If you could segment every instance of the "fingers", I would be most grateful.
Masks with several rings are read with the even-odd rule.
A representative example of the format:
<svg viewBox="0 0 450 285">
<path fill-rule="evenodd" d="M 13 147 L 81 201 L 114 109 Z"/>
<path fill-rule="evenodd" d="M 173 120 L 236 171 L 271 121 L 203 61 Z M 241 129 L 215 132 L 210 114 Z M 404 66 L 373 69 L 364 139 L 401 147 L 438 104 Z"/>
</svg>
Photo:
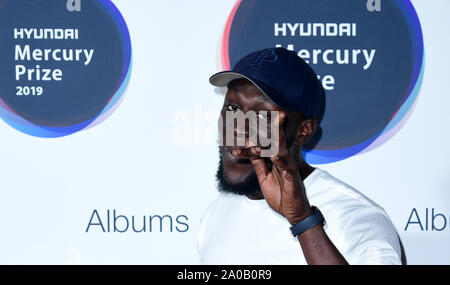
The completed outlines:
<svg viewBox="0 0 450 285">
<path fill-rule="evenodd" d="M 252 147 L 250 148 L 243 148 L 233 149 L 232 151 L 232 155 L 236 157 L 245 158 L 260 158 L 260 153 L 261 149 L 259 147 Z M 255 149 L 257 148 L 257 150 Z"/>
<path fill-rule="evenodd" d="M 280 111 L 277 119 L 275 120 L 274 125 L 275 128 L 278 128 L 279 132 L 278 136 L 278 140 L 275 140 L 275 143 L 278 147 L 278 152 L 276 155 L 272 155 L 270 158 L 276 167 L 283 169 L 289 169 L 290 164 L 292 159 L 289 155 L 289 151 L 287 147 L 287 143 L 285 131 L 283 127 L 283 123 L 286 116 L 285 111 Z"/>
<path fill-rule="evenodd" d="M 249 159 L 253 167 L 258 178 L 258 182 L 262 185 L 266 179 L 269 172 L 265 163 L 264 158 L 261 157 L 261 148 L 257 146 L 253 146 L 248 148 L 242 149 L 234 149 L 232 152 L 233 155 L 238 157 L 247 158 Z"/>
<path fill-rule="evenodd" d="M 268 185 L 266 182 L 270 173 L 268 169 L 265 161 L 263 157 L 260 156 L 261 149 L 257 147 L 251 147 L 251 151 L 253 155 L 257 156 L 257 158 L 250 158 L 250 161 L 254 169 L 257 176 L 260 187 L 264 197 L 270 204 L 279 205 L 280 191 L 278 187 L 273 187 L 273 185 Z M 273 174 L 279 178 L 281 178 L 277 175 L 277 171 Z"/>
<path fill-rule="evenodd" d="M 277 127 L 279 127 L 283 122 L 286 117 L 286 113 L 283 111 L 279 111 L 278 113 L 277 120 L 275 120 L 274 125 Z"/>
<path fill-rule="evenodd" d="M 237 157 L 248 158 L 254 158 L 261 157 L 261 148 L 258 146 L 256 144 L 252 139 L 246 139 L 244 148 L 237 148 L 233 149 L 232 154 Z"/>
<path fill-rule="evenodd" d="M 277 154 L 270 157 L 270 159 L 273 163 L 273 166 L 279 170 L 280 176 L 283 183 L 282 190 L 290 189 L 294 189 L 296 184 L 298 183 L 298 170 L 294 160 L 291 156 L 287 147 L 286 133 L 283 127 L 283 123 L 286 116 L 284 112 L 280 111 L 279 115 L 278 120 L 275 121 L 275 125 L 279 128 L 279 134 L 278 143 L 279 149 Z"/>
<path fill-rule="evenodd" d="M 278 135 L 278 140 L 275 140 L 275 143 L 278 147 L 280 153 L 283 149 L 287 149 L 287 145 L 286 136 L 283 126 L 283 123 L 286 117 L 286 115 L 284 111 L 280 111 L 276 120 L 275 118 L 274 127 L 275 129 L 279 130 Z"/>
<path fill-rule="evenodd" d="M 263 158 L 259 157 L 257 158 L 251 158 L 250 161 L 252 165 L 253 166 L 258 179 L 258 181 L 260 185 L 262 190 L 264 191 L 265 187 L 263 187 L 264 183 L 266 180 L 269 173 L 265 162 Z"/>
</svg>

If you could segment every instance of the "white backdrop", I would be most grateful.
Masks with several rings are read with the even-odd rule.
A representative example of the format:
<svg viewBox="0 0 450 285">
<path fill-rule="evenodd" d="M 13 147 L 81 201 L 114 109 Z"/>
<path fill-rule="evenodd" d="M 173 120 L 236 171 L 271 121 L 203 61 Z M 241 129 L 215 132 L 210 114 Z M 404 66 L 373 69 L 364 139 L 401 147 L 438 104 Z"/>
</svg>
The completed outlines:
<svg viewBox="0 0 450 285">
<path fill-rule="evenodd" d="M 133 48 L 133 69 L 127 92 L 115 113 L 100 125 L 63 138 L 49 139 L 37 138 L 21 133 L 0 120 L 0 136 L 2 140 L 0 172 L 2 181 L 0 201 L 0 264 L 194 264 L 199 263 L 196 250 L 196 235 L 201 214 L 217 194 L 214 177 L 218 161 L 218 150 L 214 144 L 216 120 L 223 98 L 208 82 L 209 76 L 218 70 L 218 49 L 224 26 L 235 0 L 208 1 L 204 0 L 185 1 L 113 0 L 128 24 Z M 418 14 L 423 29 L 425 52 L 425 72 L 421 89 L 414 111 L 405 125 L 390 141 L 372 151 L 338 162 L 319 166 L 364 193 L 386 209 L 397 229 L 404 245 L 408 264 L 450 264 L 450 174 L 450 134 L 448 130 L 450 98 L 447 88 L 450 59 L 448 34 L 450 2 L 445 0 L 414 0 L 413 4 Z M 189 227 L 187 232 L 168 231 L 105 233 L 95 227 L 85 232 L 94 208 L 102 215 L 109 209 L 128 216 L 158 215 L 187 216 Z M 414 207 L 424 224 L 426 208 L 445 215 L 447 225 L 443 231 L 422 230 L 416 223 L 404 229 Z M 180 129 L 187 131 L 182 140 L 177 139 Z M 435 218 L 438 226 L 442 226 L 442 218 Z"/>
</svg>

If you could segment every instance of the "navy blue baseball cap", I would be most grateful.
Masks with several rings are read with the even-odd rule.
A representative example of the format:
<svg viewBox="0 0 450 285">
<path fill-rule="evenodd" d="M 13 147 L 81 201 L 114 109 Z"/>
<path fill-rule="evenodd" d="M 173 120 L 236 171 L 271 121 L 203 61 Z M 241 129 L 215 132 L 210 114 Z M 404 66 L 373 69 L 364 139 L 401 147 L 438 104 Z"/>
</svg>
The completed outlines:
<svg viewBox="0 0 450 285">
<path fill-rule="evenodd" d="M 282 109 L 289 110 L 299 111 L 307 118 L 318 118 L 320 115 L 324 92 L 323 88 L 315 73 L 309 65 L 294 52 L 283 48 L 269 48 L 250 53 L 239 60 L 234 66 L 232 70 L 219 72 L 213 75 L 209 78 L 209 82 L 214 86 L 223 87 L 227 86 L 232 80 L 239 79 L 246 79 L 250 81 L 266 95 L 271 101 Z"/>
</svg>

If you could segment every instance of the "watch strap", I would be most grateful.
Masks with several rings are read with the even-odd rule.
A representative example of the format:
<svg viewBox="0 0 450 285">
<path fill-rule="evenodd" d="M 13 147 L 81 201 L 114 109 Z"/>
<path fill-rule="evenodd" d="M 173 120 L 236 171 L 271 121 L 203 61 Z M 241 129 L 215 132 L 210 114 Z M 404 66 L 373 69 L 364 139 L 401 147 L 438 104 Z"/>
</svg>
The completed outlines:
<svg viewBox="0 0 450 285">
<path fill-rule="evenodd" d="M 304 232 L 313 227 L 319 224 L 325 225 L 325 220 L 322 214 L 318 208 L 314 206 L 311 206 L 312 210 L 313 210 L 312 214 L 311 214 L 290 228 L 293 235 L 296 237 L 300 235 Z"/>
</svg>

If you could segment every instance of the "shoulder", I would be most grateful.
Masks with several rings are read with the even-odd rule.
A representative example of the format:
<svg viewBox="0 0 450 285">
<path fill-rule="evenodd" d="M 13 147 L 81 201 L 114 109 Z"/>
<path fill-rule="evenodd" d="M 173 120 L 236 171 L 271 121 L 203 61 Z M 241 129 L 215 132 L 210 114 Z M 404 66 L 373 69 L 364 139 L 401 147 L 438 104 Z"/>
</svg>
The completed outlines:
<svg viewBox="0 0 450 285">
<path fill-rule="evenodd" d="M 310 180 L 305 185 L 307 193 L 311 198 L 318 199 L 321 201 L 328 199 L 332 199 L 342 204 L 344 202 L 357 206 L 373 207 L 375 209 L 382 209 L 379 205 L 363 194 L 360 191 L 348 184 L 335 177 L 326 171 L 318 168 L 317 167 Z"/>
<path fill-rule="evenodd" d="M 333 176 L 326 171 L 325 170 L 317 169 L 318 170 L 312 178 L 305 186 L 308 198 L 312 204 L 315 203 L 322 206 L 322 208 L 327 212 L 332 212 L 332 214 L 348 218 L 349 216 L 355 217 L 370 213 L 388 217 L 386 211 L 378 204 L 355 188 Z"/>
<path fill-rule="evenodd" d="M 330 237 L 338 248 L 346 253 L 346 257 L 350 263 L 357 264 L 372 264 L 381 263 L 396 264 L 400 263 L 401 251 L 397 232 L 390 219 L 385 209 L 353 187 L 336 178 L 324 170 L 320 170 L 315 176 L 311 189 L 310 203 L 319 207 L 323 214 L 327 223 L 325 228 Z"/>
</svg>

